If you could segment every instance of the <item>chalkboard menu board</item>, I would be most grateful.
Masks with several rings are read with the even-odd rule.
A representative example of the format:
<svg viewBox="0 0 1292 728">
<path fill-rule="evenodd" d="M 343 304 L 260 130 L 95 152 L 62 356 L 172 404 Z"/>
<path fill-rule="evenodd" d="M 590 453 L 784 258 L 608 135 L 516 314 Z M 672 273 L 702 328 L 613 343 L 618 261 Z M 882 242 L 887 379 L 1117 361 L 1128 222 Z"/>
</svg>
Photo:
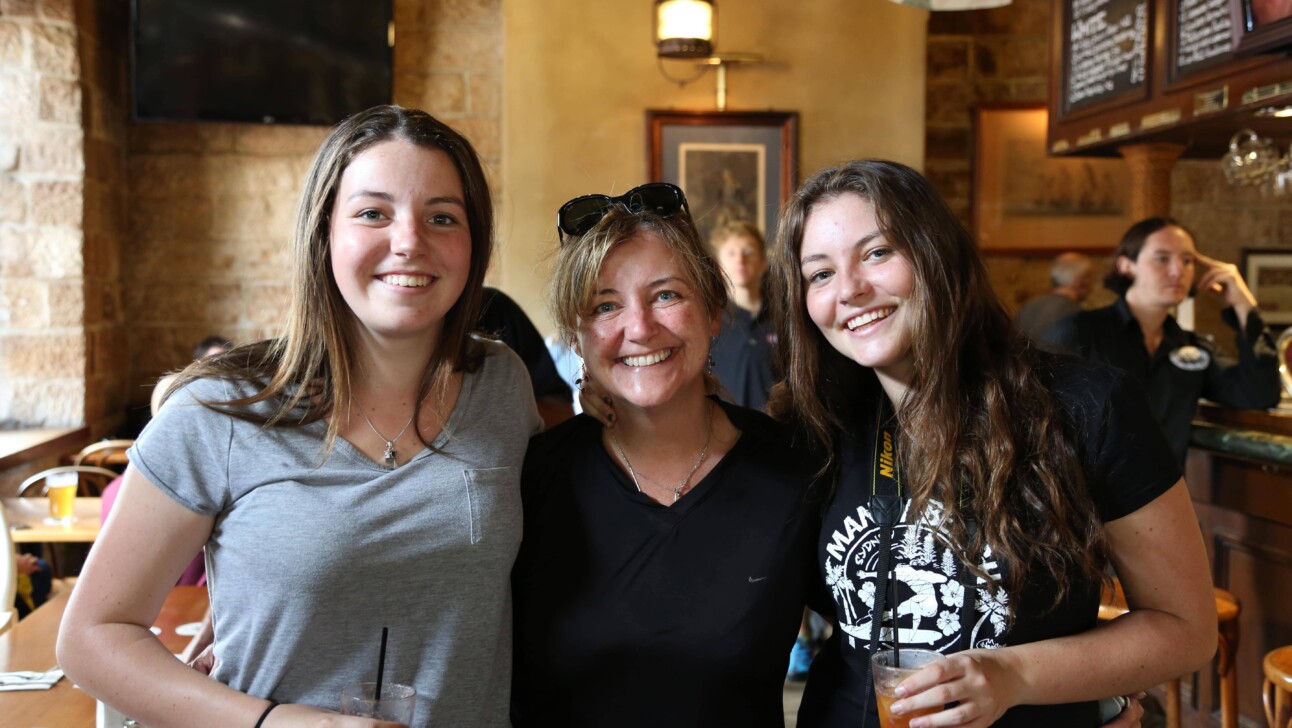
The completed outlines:
<svg viewBox="0 0 1292 728">
<path fill-rule="evenodd" d="M 1175 43 L 1176 55 L 1176 73 L 1181 74 L 1203 67 L 1230 55 L 1233 47 L 1231 28 L 1232 23 L 1228 0 L 1178 0 Z"/>
<path fill-rule="evenodd" d="M 1148 41 L 1148 0 L 1067 0 L 1065 108 L 1069 112 L 1143 86 L 1146 80 Z"/>
</svg>

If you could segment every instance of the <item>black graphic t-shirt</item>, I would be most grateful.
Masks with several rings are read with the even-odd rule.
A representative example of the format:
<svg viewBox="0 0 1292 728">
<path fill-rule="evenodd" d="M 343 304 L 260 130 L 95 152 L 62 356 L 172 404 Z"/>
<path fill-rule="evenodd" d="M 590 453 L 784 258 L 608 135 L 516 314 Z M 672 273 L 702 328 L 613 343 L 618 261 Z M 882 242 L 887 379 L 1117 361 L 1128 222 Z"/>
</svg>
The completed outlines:
<svg viewBox="0 0 1292 728">
<path fill-rule="evenodd" d="M 866 669 L 874 607 L 880 531 L 869 508 L 874 462 L 874 421 L 862 420 L 861 431 L 841 443 L 839 486 L 823 522 L 818 554 L 822 577 L 834 601 L 838 627 L 812 666 L 799 715 L 801 728 L 879 726 Z M 1133 513 L 1165 492 L 1181 477 L 1174 456 L 1152 416 L 1142 392 L 1129 385 L 1127 376 L 1110 368 L 1064 359 L 1043 373 L 1064 414 L 1066 428 L 1075 439 L 1086 483 L 1104 523 Z M 966 591 L 961 582 L 963 566 L 934 530 L 942 515 L 942 504 L 933 502 L 923 514 L 912 514 L 906 499 L 891 544 L 897 599 L 888 599 L 881 619 L 881 644 L 891 647 L 895 612 L 901 645 L 944 652 L 956 651 L 961 640 L 961 613 Z M 1056 589 L 1052 574 L 1033 572 L 1015 605 L 1002 590 L 974 589 L 970 641 L 974 648 L 997 648 L 1074 634 L 1093 628 L 1097 621 L 1099 583 L 1070 583 L 1067 598 L 1053 610 L 1048 609 Z M 1098 724 L 1096 702 L 1078 704 L 1015 707 L 998 720 L 997 726 L 1091 727 Z M 980 567 L 995 580 L 1005 576 L 1009 566 L 998 561 L 988 547 L 981 556 Z"/>
<path fill-rule="evenodd" d="M 762 413 L 722 403 L 723 410 L 742 434 L 720 463 L 676 503 L 666 508 L 640 493 L 603 447 L 600 423 L 582 414 L 532 439 L 522 475 L 525 536 L 513 571 L 515 626 L 512 720 L 514 726 L 710 728 L 716 726 L 783 728 L 783 680 L 805 603 L 827 608 L 813 562 L 823 503 L 808 487 L 815 468 L 791 449 L 787 432 Z"/>
</svg>

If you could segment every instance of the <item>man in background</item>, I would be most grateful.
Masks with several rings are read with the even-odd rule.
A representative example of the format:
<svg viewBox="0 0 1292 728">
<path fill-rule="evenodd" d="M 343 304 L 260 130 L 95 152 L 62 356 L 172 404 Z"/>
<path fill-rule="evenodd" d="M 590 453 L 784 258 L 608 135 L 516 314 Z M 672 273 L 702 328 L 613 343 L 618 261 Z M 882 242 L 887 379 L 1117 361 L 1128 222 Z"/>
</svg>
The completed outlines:
<svg viewBox="0 0 1292 728">
<path fill-rule="evenodd" d="M 711 233 L 710 244 L 715 257 L 729 283 L 729 302 L 723 314 L 721 328 L 711 349 L 712 371 L 735 404 L 755 409 L 763 409 L 768 392 L 776 379 L 774 360 L 775 335 L 762 291 L 764 274 L 767 268 L 763 235 L 754 224 L 742 220 L 725 224 Z"/>
<path fill-rule="evenodd" d="M 1057 256 L 1052 264 L 1050 275 L 1053 288 L 1051 292 L 1030 300 L 1019 309 L 1015 317 L 1016 325 L 1034 340 L 1041 341 L 1049 330 L 1058 322 L 1083 310 L 1082 304 L 1093 290 L 1094 282 L 1093 265 L 1090 258 L 1080 253 L 1068 252 Z"/>
</svg>

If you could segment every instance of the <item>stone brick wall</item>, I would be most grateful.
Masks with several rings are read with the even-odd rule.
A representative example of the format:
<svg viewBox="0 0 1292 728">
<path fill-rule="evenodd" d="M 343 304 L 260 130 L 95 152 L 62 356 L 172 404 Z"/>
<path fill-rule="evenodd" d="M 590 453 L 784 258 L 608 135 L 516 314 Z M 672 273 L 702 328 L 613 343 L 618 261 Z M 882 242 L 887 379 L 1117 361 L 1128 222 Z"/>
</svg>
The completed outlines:
<svg viewBox="0 0 1292 728">
<path fill-rule="evenodd" d="M 1012 5 L 990 10 L 930 13 L 927 53 L 927 81 L 926 174 L 965 224 L 972 226 L 972 169 L 974 109 L 981 105 L 1008 104 L 1044 104 L 1048 96 L 1050 6 L 1048 0 L 1013 0 Z M 1050 256 L 989 255 L 988 262 L 993 284 L 1010 309 L 1050 288 L 1049 276 Z"/>
<path fill-rule="evenodd" d="M 1242 256 L 1245 249 L 1267 248 L 1292 250 L 1292 198 L 1275 196 L 1268 192 L 1256 189 L 1231 187 L 1226 181 L 1218 160 L 1185 160 L 1177 163 L 1172 174 L 1172 197 L 1171 214 L 1194 232 L 1200 250 L 1207 255 L 1239 265 L 1244 276 Z M 1222 306 L 1217 298 L 1205 294 L 1197 297 L 1195 307 L 1195 329 L 1213 335 L 1219 344 L 1232 352 L 1233 334 L 1221 321 L 1220 313 Z"/>
<path fill-rule="evenodd" d="M 84 248 L 83 317 L 86 344 L 85 363 L 85 418 L 95 437 L 111 435 L 124 419 L 128 393 L 130 362 L 125 314 L 122 302 L 121 257 L 126 246 L 126 122 L 128 95 L 126 68 L 118 60 L 127 56 L 127 5 L 113 0 L 76 0 L 79 57 L 82 65 L 82 105 L 79 116 L 84 128 L 85 173 L 79 201 L 83 211 Z"/>
<path fill-rule="evenodd" d="M 75 425 L 84 422 L 86 414 L 87 339 L 84 318 L 84 180 L 82 74 L 72 0 L 0 0 L 0 421 L 22 424 Z"/>
<path fill-rule="evenodd" d="M 328 130 L 318 127 L 218 124 L 130 123 L 128 137 L 129 253 L 123 256 L 124 307 L 130 330 L 131 367 L 129 397 L 132 404 L 146 403 L 150 384 L 162 373 L 189 363 L 193 344 L 208 334 L 221 334 L 241 343 L 277 334 L 286 308 L 290 278 L 288 251 L 299 191 L 310 161 Z M 395 0 L 396 28 L 394 102 L 424 109 L 465 132 L 488 166 L 495 171 L 501 158 L 501 0 Z"/>
</svg>

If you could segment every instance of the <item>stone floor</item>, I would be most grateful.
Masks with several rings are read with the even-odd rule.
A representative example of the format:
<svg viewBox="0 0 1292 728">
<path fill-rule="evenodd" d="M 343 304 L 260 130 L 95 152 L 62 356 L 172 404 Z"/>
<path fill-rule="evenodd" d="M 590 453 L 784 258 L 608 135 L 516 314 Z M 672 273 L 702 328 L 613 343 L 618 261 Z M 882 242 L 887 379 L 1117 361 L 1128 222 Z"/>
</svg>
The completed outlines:
<svg viewBox="0 0 1292 728">
<path fill-rule="evenodd" d="M 795 728 L 796 724 L 796 716 L 805 683 L 803 682 L 790 682 L 786 681 L 784 689 L 784 712 L 786 728 Z"/>
</svg>

